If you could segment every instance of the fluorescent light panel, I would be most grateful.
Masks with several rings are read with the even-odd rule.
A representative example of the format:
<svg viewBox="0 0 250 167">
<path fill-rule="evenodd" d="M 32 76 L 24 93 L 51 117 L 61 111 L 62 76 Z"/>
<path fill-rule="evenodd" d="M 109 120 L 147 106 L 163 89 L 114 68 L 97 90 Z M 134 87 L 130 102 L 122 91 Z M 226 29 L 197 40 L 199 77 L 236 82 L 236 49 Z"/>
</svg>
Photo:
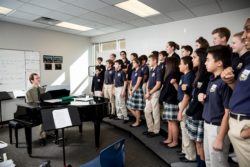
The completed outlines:
<svg viewBox="0 0 250 167">
<path fill-rule="evenodd" d="M 88 27 L 75 24 L 67 22 L 62 22 L 55 25 L 58 26 L 66 28 L 71 29 L 72 29 L 80 31 L 87 31 L 93 29 L 93 28 Z"/>
<path fill-rule="evenodd" d="M 147 17 L 155 15 L 160 14 L 160 12 L 152 8 L 141 2 L 137 0 L 127 0 L 129 1 L 122 2 L 115 5 L 115 6 L 132 13 L 141 17 Z"/>
<path fill-rule="evenodd" d="M 12 9 L 1 6 L 0 7 L 0 14 L 6 15 L 13 11 Z"/>
</svg>

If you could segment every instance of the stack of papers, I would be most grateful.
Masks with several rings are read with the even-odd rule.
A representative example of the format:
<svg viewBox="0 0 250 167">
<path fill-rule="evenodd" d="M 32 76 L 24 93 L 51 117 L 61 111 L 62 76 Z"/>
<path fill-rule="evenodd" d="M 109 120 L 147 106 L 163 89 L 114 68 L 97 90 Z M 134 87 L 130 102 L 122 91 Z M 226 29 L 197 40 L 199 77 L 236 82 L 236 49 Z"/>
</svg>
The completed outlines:
<svg viewBox="0 0 250 167">
<path fill-rule="evenodd" d="M 7 161 L 0 162 L 0 167 L 15 167 L 16 166 L 13 161 L 14 160 L 9 159 L 11 160 L 5 160 Z"/>
<path fill-rule="evenodd" d="M 49 100 L 44 100 L 44 102 L 49 103 L 55 103 L 62 102 L 62 99 L 51 99 Z"/>
<path fill-rule="evenodd" d="M 73 101 L 69 104 L 75 106 L 81 106 L 87 105 L 91 104 L 87 101 Z"/>
<path fill-rule="evenodd" d="M 87 97 L 75 98 L 73 99 L 76 101 L 89 101 L 93 100 L 93 97 L 85 96 Z"/>
<path fill-rule="evenodd" d="M 8 146 L 8 144 L 2 141 L 0 141 L 0 149 L 4 148 Z"/>
</svg>

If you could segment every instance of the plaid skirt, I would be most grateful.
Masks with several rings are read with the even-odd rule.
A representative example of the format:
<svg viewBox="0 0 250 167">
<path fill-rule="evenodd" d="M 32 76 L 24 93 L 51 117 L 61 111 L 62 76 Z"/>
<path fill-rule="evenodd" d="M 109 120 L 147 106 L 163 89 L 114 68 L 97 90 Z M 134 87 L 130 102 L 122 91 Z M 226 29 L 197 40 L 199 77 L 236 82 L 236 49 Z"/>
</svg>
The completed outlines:
<svg viewBox="0 0 250 167">
<path fill-rule="evenodd" d="M 134 93 L 133 96 L 130 96 L 130 94 L 127 101 L 127 105 L 128 109 L 139 110 L 139 111 L 143 111 L 145 107 L 145 102 L 144 97 L 143 90 L 142 88 L 138 88 Z"/>
<path fill-rule="evenodd" d="M 179 111 L 178 103 L 177 105 L 165 103 L 163 103 L 164 109 L 162 115 L 162 120 L 166 121 L 171 120 L 177 120 L 177 116 Z"/>
<path fill-rule="evenodd" d="M 185 123 L 185 126 L 187 130 L 188 135 L 190 139 L 198 142 L 202 142 L 204 137 L 204 121 L 202 120 L 193 120 L 192 117 L 187 116 Z"/>
</svg>

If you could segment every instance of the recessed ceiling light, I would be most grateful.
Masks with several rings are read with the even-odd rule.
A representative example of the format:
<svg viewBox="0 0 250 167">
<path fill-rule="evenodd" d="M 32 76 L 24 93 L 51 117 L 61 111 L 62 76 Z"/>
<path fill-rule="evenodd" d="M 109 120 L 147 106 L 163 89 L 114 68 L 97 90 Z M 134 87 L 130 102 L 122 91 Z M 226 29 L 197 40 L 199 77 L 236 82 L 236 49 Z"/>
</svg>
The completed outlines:
<svg viewBox="0 0 250 167">
<path fill-rule="evenodd" d="M 13 11 L 13 9 L 8 8 L 1 6 L 0 7 L 0 14 L 5 15 L 6 15 Z"/>
<path fill-rule="evenodd" d="M 115 5 L 115 6 L 125 10 L 141 17 L 147 17 L 155 15 L 160 14 L 160 12 L 152 8 L 141 2 L 137 0 L 127 0 L 129 1 L 122 2 Z"/>
<path fill-rule="evenodd" d="M 67 22 L 62 22 L 55 25 L 58 26 L 71 29 L 82 31 L 87 31 L 93 29 L 93 28 L 88 27 L 75 24 Z"/>
</svg>

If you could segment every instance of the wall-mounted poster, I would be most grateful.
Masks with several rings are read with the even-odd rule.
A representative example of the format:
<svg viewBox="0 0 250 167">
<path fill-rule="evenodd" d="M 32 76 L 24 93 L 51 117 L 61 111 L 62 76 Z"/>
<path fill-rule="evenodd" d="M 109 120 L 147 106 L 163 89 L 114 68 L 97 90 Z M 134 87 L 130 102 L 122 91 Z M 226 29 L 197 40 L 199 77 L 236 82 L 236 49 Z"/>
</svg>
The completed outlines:
<svg viewBox="0 0 250 167">
<path fill-rule="evenodd" d="M 56 63 L 63 63 L 63 57 L 61 56 L 53 56 L 53 62 Z"/>
<path fill-rule="evenodd" d="M 43 63 L 53 63 L 53 56 L 47 55 L 43 55 Z"/>
<path fill-rule="evenodd" d="M 55 70 L 62 70 L 62 64 L 55 64 Z"/>
<path fill-rule="evenodd" d="M 45 71 L 46 70 L 52 70 L 52 64 L 44 64 Z"/>
</svg>

